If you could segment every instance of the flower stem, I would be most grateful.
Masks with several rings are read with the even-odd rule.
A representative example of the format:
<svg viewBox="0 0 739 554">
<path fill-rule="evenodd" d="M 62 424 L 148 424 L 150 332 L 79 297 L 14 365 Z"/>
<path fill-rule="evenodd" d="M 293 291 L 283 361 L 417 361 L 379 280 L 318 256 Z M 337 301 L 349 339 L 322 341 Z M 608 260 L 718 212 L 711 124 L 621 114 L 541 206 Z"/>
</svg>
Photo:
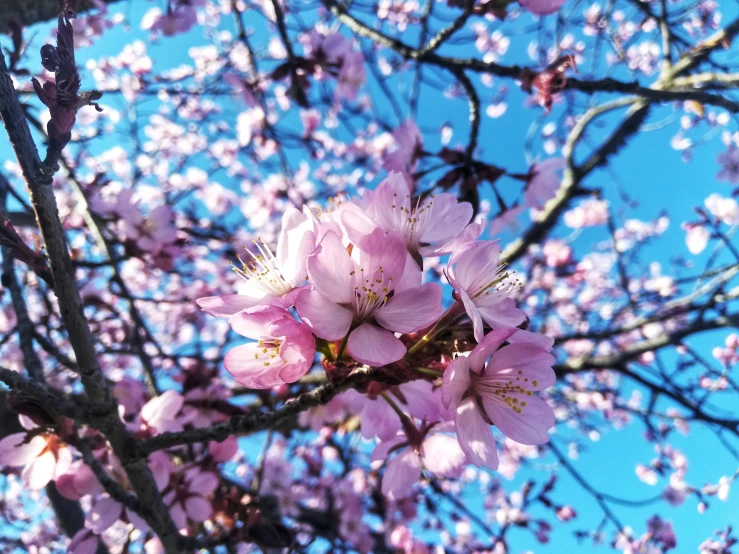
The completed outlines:
<svg viewBox="0 0 739 554">
<path fill-rule="evenodd" d="M 380 395 L 391 407 L 399 416 L 402 420 L 407 417 L 401 409 L 393 399 L 385 392 L 380 392 Z"/>
<path fill-rule="evenodd" d="M 423 437 L 411 420 L 409 416 L 405 414 L 393 399 L 384 391 L 379 394 L 391 407 L 399 417 L 403 428 L 410 444 L 416 446 L 420 445 L 423 440 Z"/>
<path fill-rule="evenodd" d="M 317 339 L 316 343 L 317 349 L 328 361 L 334 363 L 334 358 L 330 346 L 327 342 L 322 339 Z"/>
<path fill-rule="evenodd" d="M 414 367 L 414 370 L 425 375 L 426 375 L 438 378 L 443 376 L 443 372 L 429 368 L 421 367 Z"/>
<path fill-rule="evenodd" d="M 348 339 L 350 333 L 347 333 L 340 344 L 336 357 L 337 361 L 341 359 L 343 355 L 347 345 Z"/>
</svg>

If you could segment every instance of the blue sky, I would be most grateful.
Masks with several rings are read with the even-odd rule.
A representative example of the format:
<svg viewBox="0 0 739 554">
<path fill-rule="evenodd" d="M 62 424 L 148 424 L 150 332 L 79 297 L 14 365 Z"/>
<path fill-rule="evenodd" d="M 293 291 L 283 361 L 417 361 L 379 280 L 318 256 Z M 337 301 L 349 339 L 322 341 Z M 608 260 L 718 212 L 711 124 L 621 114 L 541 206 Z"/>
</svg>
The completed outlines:
<svg viewBox="0 0 739 554">
<path fill-rule="evenodd" d="M 716 182 L 716 157 L 724 148 L 718 138 L 695 150 L 692 161 L 685 163 L 669 143 L 680 122 L 674 121 L 657 130 L 638 133 L 612 161 L 609 171 L 596 171 L 585 182 L 585 186 L 601 189 L 617 213 L 626 212 L 629 218 L 652 220 L 664 209 L 670 214 L 670 227 L 657 244 L 646 249 L 644 261 L 658 261 L 666 275 L 676 271 L 674 256 L 690 257 L 679 222 L 692 218 L 693 207 L 700 205 L 710 192 L 730 193 L 729 185 Z M 636 463 L 648 463 L 654 455 L 651 445 L 641 438 L 643 424 L 636 422 L 623 430 L 606 433 L 581 454 L 575 465 L 589 482 L 603 492 L 630 499 L 649 498 L 659 493 L 666 483 L 663 479 L 655 488 L 641 483 L 633 471 Z M 508 109 L 502 117 L 493 120 L 484 114 L 486 105 L 495 95 L 501 82 L 496 78 L 494 87 L 482 95 L 483 118 L 479 142 L 478 158 L 514 171 L 525 172 L 528 166 L 523 154 L 528 126 L 541 117 L 541 110 L 523 106 L 524 95 L 509 81 Z M 739 494 L 733 490 L 727 502 L 712 501 L 706 515 L 697 515 L 695 499 L 676 509 L 664 503 L 644 508 L 613 507 L 614 512 L 639 535 L 645 531 L 644 523 L 654 512 L 671 521 L 678 532 L 678 552 L 691 552 L 716 529 L 739 522 Z M 513 552 L 532 551 L 558 553 L 592 551 L 589 543 L 577 544 L 570 531 L 594 528 L 601 519 L 600 509 L 565 471 L 561 471 L 554 498 L 575 505 L 579 517 L 563 526 L 555 525 L 549 545 L 538 545 L 529 534 L 514 530 L 511 534 Z M 686 453 L 690 461 L 687 481 L 697 485 L 717 481 L 720 476 L 734 473 L 737 463 L 702 426 L 693 425 L 689 437 L 672 436 L 672 444 Z M 449 101 L 436 91 L 428 91 L 421 101 L 417 123 L 422 130 L 437 129 L 445 122 L 451 122 L 455 131 L 450 147 L 467 141 L 468 114 L 465 100 Z M 207 43 L 197 27 L 193 32 L 150 45 L 149 51 L 157 72 L 188 61 L 188 47 Z M 83 68 L 85 59 L 117 54 L 124 45 L 135 38 L 147 40 L 149 36 L 136 28 L 125 30 L 119 25 L 93 46 L 79 51 L 78 60 Z M 729 331 L 719 331 L 691 339 L 688 343 L 710 359 L 710 349 L 722 341 Z M 607 236 L 602 228 L 581 233 L 573 245 L 577 252 L 588 252 Z M 514 38 L 508 53 L 502 59 L 503 63 L 532 65 L 524 48 L 513 48 L 522 42 Z M 396 122 L 371 76 L 368 91 L 391 122 Z M 136 26 L 147 8 L 164 2 L 149 2 L 123 8 Z M 511 484 L 514 488 L 529 477 L 543 483 L 548 475 L 545 471 L 522 471 Z M 653 123 L 672 117 L 674 107 L 664 106 L 654 110 L 648 122 Z M 246 19 L 247 26 L 255 26 L 254 41 L 265 44 L 266 30 L 261 21 Z M 636 207 L 627 208 L 619 198 L 617 187 L 637 201 Z M 441 52 L 471 56 L 477 54 L 470 49 L 456 47 Z M 568 436 L 567 425 L 559 424 L 554 438 Z M 47 36 L 48 25 L 38 26 L 37 42 Z M 4 140 L 0 145 L 0 159 L 11 157 Z M 393 77 L 387 84 L 393 90 L 405 85 Z M 558 228 L 553 234 L 564 238 L 571 233 L 568 229 Z M 518 29 L 528 22 L 524 20 L 501 29 Z M 120 99 L 108 96 L 102 102 L 115 106 Z M 428 149 L 435 150 L 439 147 L 428 133 Z M 410 33 L 402 39 L 414 45 L 417 38 Z M 532 151 L 547 158 L 538 142 Z M 464 500 L 471 505 L 483 499 L 472 496 Z M 556 108 L 549 120 L 556 121 L 560 114 Z M 616 119 L 609 116 L 603 119 L 611 126 Z M 224 19 L 222 27 L 231 28 L 231 22 Z M 698 258 L 698 263 L 710 254 L 708 250 Z M 36 68 L 38 63 L 35 57 L 28 66 Z M 633 268 L 633 276 L 646 268 Z M 551 457 L 540 461 L 545 464 L 553 461 Z M 252 446 L 258 438 L 244 442 Z M 228 186 L 224 176 L 219 182 Z M 559 440 L 560 450 L 567 450 Z"/>
</svg>

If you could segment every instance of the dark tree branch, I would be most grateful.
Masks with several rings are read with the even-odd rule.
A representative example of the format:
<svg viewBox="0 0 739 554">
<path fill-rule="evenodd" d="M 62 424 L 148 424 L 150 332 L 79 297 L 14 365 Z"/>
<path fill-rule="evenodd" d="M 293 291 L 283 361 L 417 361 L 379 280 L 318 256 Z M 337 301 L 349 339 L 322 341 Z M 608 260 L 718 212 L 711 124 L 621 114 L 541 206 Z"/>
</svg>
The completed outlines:
<svg viewBox="0 0 739 554">
<path fill-rule="evenodd" d="M 261 412 L 250 414 L 233 416 L 227 421 L 207 427 L 177 432 L 165 433 L 144 441 L 142 445 L 142 451 L 148 453 L 167 448 L 210 441 L 222 441 L 230 435 L 236 435 L 241 436 L 279 426 L 281 423 L 310 408 L 324 405 L 337 395 L 368 380 L 371 375 L 371 370 L 365 368 L 349 377 L 340 384 L 330 384 L 323 385 L 301 395 L 294 400 L 277 409 L 267 412 Z"/>
<path fill-rule="evenodd" d="M 117 406 L 101 368 L 95 350 L 93 337 L 84 315 L 81 298 L 75 281 L 73 264 L 69 255 L 65 232 L 59 217 L 53 190 L 41 161 L 25 117 L 15 92 L 3 55 L 0 55 L 0 114 L 23 172 L 45 245 L 55 285 L 54 289 L 60 306 L 61 316 L 77 359 L 81 380 L 88 397 L 98 413 L 96 426 L 103 431 L 121 462 L 141 503 L 140 514 L 157 533 L 167 551 L 177 551 L 180 535 L 163 501 L 145 457 L 139 454 L 137 441 L 128 433 L 117 412 Z"/>
</svg>

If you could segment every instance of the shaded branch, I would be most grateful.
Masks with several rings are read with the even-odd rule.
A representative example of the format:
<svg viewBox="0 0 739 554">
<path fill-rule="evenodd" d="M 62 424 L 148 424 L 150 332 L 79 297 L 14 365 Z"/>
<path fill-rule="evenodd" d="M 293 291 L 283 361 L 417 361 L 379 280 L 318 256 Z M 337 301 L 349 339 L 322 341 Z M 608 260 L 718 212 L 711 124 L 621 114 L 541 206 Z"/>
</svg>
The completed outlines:
<svg viewBox="0 0 739 554">
<path fill-rule="evenodd" d="M 310 408 L 324 405 L 340 393 L 367 381 L 371 375 L 371 370 L 365 369 L 350 376 L 340 384 L 328 384 L 320 386 L 277 409 L 267 412 L 233 416 L 227 421 L 206 427 L 178 432 L 164 433 L 142 442 L 142 451 L 148 453 L 167 448 L 210 441 L 222 441 L 230 435 L 241 436 L 268 429 L 278 426 L 284 421 Z"/>
</svg>

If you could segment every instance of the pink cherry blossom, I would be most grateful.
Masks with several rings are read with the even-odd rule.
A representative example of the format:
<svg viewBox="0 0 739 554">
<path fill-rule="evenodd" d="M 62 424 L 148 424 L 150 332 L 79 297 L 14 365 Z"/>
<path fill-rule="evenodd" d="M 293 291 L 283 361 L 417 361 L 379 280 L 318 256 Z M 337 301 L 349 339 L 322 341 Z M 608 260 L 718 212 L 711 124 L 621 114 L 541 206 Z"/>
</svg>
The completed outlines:
<svg viewBox="0 0 739 554">
<path fill-rule="evenodd" d="M 140 415 L 143 423 L 151 430 L 155 433 L 172 432 L 182 431 L 183 427 L 183 421 L 177 417 L 184 404 L 184 397 L 175 391 L 170 389 L 166 391 L 162 394 L 153 398 L 142 407 Z"/>
<path fill-rule="evenodd" d="M 67 548 L 67 554 L 95 554 L 98 548 L 99 542 L 98 536 L 88 529 L 83 526 L 72 538 Z"/>
<path fill-rule="evenodd" d="M 560 187 L 561 180 L 556 172 L 564 168 L 565 162 L 564 158 L 553 158 L 540 163 L 535 164 L 531 169 L 524 197 L 527 205 L 533 208 L 539 209 L 543 208 L 547 201 L 555 197 Z"/>
<path fill-rule="evenodd" d="M 525 212 L 527 208 L 523 205 L 519 205 L 508 209 L 502 213 L 491 222 L 490 231 L 491 236 L 495 236 L 507 230 L 518 231 L 521 226 L 518 220 L 521 214 Z"/>
<path fill-rule="evenodd" d="M 321 34 L 318 30 L 312 29 L 310 33 L 301 37 L 300 41 L 303 45 L 306 57 L 316 60 L 324 59 L 329 64 L 338 64 L 344 56 L 351 51 L 352 41 L 347 39 L 339 33 L 329 33 L 325 35 Z"/>
<path fill-rule="evenodd" d="M 449 281 L 459 296 L 466 312 L 472 322 L 476 340 L 481 341 L 484 334 L 483 321 L 494 328 L 503 327 L 516 327 L 525 320 L 525 314 L 515 306 L 515 302 L 511 297 L 520 285 L 504 271 L 500 261 L 501 246 L 498 241 L 480 241 L 465 244 L 454 251 L 449 261 L 448 275 Z"/>
<path fill-rule="evenodd" d="M 366 73 L 364 55 L 360 52 L 349 52 L 343 58 L 343 62 L 339 74 L 335 94 L 337 98 L 344 98 L 350 101 L 356 100 L 359 87 L 366 81 Z"/>
<path fill-rule="evenodd" d="M 383 168 L 390 172 L 399 172 L 403 174 L 410 189 L 411 194 L 413 194 L 413 180 L 411 175 L 414 170 L 419 157 L 423 152 L 423 138 L 418 128 L 413 120 L 409 119 L 395 129 L 392 133 L 396 146 L 393 151 L 385 154 L 383 164 Z"/>
<path fill-rule="evenodd" d="M 148 218 L 141 223 L 136 230 L 132 230 L 132 238 L 136 239 L 138 247 L 156 255 L 164 252 L 168 250 L 177 238 L 177 231 L 172 222 L 174 214 L 169 206 L 158 206 L 150 212 Z"/>
<path fill-rule="evenodd" d="M 449 253 L 449 249 L 435 248 L 448 242 L 464 230 L 470 222 L 473 212 L 471 204 L 458 201 L 453 194 L 443 193 L 413 200 L 408 182 L 401 173 L 392 172 L 373 192 L 367 194 L 368 198 L 365 205 L 366 212 L 385 232 L 398 232 L 404 236 L 408 250 L 414 254 L 428 255 L 432 249 L 436 255 Z"/>
<path fill-rule="evenodd" d="M 519 0 L 520 5 L 530 12 L 537 15 L 548 15 L 557 12 L 564 4 L 566 0 Z"/>
<path fill-rule="evenodd" d="M 720 153 L 717 158 L 718 163 L 722 166 L 717 176 L 718 181 L 727 181 L 732 184 L 739 184 L 739 147 L 733 144 L 730 144 L 725 152 Z"/>
<path fill-rule="evenodd" d="M 339 33 L 330 33 L 324 37 L 320 47 L 321 51 L 329 63 L 337 63 L 346 55 L 351 51 L 352 41 L 345 38 Z"/>
<path fill-rule="evenodd" d="M 174 2 L 174 7 L 170 7 L 165 14 L 158 8 L 152 8 L 144 15 L 141 25 L 142 29 L 154 32 L 160 32 L 167 36 L 172 36 L 189 31 L 197 22 L 197 13 L 194 6 L 201 2 L 188 0 L 188 2 Z"/>
<path fill-rule="evenodd" d="M 240 77 L 232 73 L 228 73 L 223 76 L 224 80 L 230 84 L 236 94 L 240 95 L 248 107 L 254 108 L 259 105 L 259 102 L 252 90 Z"/>
<path fill-rule="evenodd" d="M 218 478 L 214 473 L 200 470 L 195 467 L 186 470 L 182 473 L 173 475 L 169 487 L 170 491 L 163 494 L 164 501 L 169 507 L 171 516 L 178 529 L 186 529 L 188 519 L 197 522 L 202 522 L 207 520 L 211 517 L 213 509 L 211 503 L 208 498 L 218 485 Z"/>
<path fill-rule="evenodd" d="M 97 499 L 90 511 L 88 513 L 85 522 L 86 527 L 96 534 L 101 534 L 112 526 L 120 519 L 124 519 L 133 525 L 138 529 L 145 532 L 150 529 L 147 523 L 134 511 L 124 506 L 114 499 L 105 495 L 104 497 Z"/>
<path fill-rule="evenodd" d="M 727 225 L 735 225 L 739 224 L 739 205 L 734 198 L 725 198 L 718 194 L 715 193 L 708 196 L 705 201 L 706 208 L 720 221 Z"/>
<path fill-rule="evenodd" d="M 366 439 L 377 437 L 383 441 L 387 441 L 396 435 L 401 429 L 401 421 L 397 414 L 390 405 L 381 397 L 373 397 L 348 390 L 339 397 L 350 412 L 358 414 L 360 419 L 360 428 L 362 436 Z M 419 419 L 432 422 L 436 421 L 453 420 L 453 414 L 444 407 L 441 401 L 441 389 L 428 381 L 422 380 L 415 380 L 398 386 L 396 391 L 391 389 L 388 393 L 401 407 L 413 416 Z"/>
<path fill-rule="evenodd" d="M 347 337 L 346 347 L 354 359 L 368 365 L 381 366 L 402 359 L 407 349 L 393 332 L 411 333 L 429 326 L 442 314 L 441 289 L 435 282 L 408 288 L 400 287 L 407 255 L 404 237 L 396 233 L 386 234 L 380 229 L 375 229 L 372 233 L 361 238 L 359 243 L 354 245 L 351 257 L 337 234 L 328 232 L 314 254 L 308 260 L 308 273 L 314 289 L 301 292 L 295 305 L 302 319 L 312 328 L 316 335 L 326 340 L 339 340 Z"/>
<path fill-rule="evenodd" d="M 145 532 L 149 530 L 148 524 L 135 511 L 124 506 L 116 500 L 106 495 L 96 499 L 92 509 L 88 512 L 84 526 L 99 535 L 108 529 L 120 519 L 124 519 L 141 531 Z M 96 495 L 102 493 L 103 489 L 88 466 L 82 464 L 78 468 L 72 479 L 64 481 L 64 486 L 60 488 L 60 492 L 69 498 L 74 499 L 90 494 Z M 157 452 L 149 456 L 148 461 L 156 485 L 159 490 L 163 490 L 169 483 L 172 466 L 168 456 L 162 452 Z M 130 487 L 125 471 L 117 457 L 110 455 L 107 459 L 107 468 L 111 476 L 126 487 Z"/>
<path fill-rule="evenodd" d="M 401 422 L 397 414 L 387 402 L 381 397 L 371 398 L 367 395 L 363 395 L 353 390 L 349 390 L 341 395 L 343 401 L 352 413 L 358 413 L 360 418 L 360 431 L 365 440 L 377 437 L 381 440 L 388 440 L 396 435 L 401 430 Z"/>
<path fill-rule="evenodd" d="M 565 241 L 556 239 L 551 239 L 546 242 L 542 248 L 542 252 L 545 257 L 545 263 L 551 267 L 561 267 L 567 265 L 572 259 L 572 249 Z"/>
<path fill-rule="evenodd" d="M 316 220 L 307 208 L 302 211 L 291 208 L 286 210 L 282 218 L 282 225 L 277 243 L 276 256 L 263 241 L 255 241 L 257 253 L 247 252 L 251 259 L 235 270 L 244 281 L 239 294 L 205 297 L 197 299 L 198 305 L 209 315 L 228 318 L 243 310 L 265 304 L 272 304 L 287 308 L 293 305 L 300 287 L 306 276 L 306 260 L 313 250 L 316 242 Z"/>
<path fill-rule="evenodd" d="M 571 506 L 565 505 L 566 506 L 561 506 L 556 510 L 556 514 L 559 520 L 563 522 L 566 522 L 578 516 L 575 511 Z"/>
<path fill-rule="evenodd" d="M 592 198 L 582 202 L 575 208 L 564 213 L 564 221 L 567 226 L 576 229 L 587 227 L 604 225 L 608 219 L 608 202 L 597 198 Z"/>
<path fill-rule="evenodd" d="M 298 321 L 285 309 L 272 306 L 262 306 L 241 311 L 229 319 L 233 330 L 245 337 L 257 341 L 232 348 L 225 356 L 224 365 L 237 381 L 247 387 L 261 389 L 271 388 L 281 384 L 295 382 L 309 371 L 313 363 L 316 349 L 315 339 L 309 327 Z"/>
<path fill-rule="evenodd" d="M 684 227 L 686 230 L 686 244 L 690 253 L 696 255 L 701 253 L 706 247 L 711 234 L 703 225 L 697 224 L 685 224 Z"/>
<path fill-rule="evenodd" d="M 532 393 L 546 389 L 555 383 L 555 375 L 552 369 L 554 358 L 546 349 L 537 344 L 526 342 L 511 344 L 501 347 L 517 330 L 501 329 L 489 333 L 468 356 L 460 356 L 449 365 L 444 373 L 443 398 L 446 406 L 456 409 L 456 429 L 458 442 L 471 463 L 497 470 L 498 460 L 495 443 L 490 425 L 494 424 L 504 435 L 517 442 L 530 445 L 542 444 L 550 440 L 547 431 L 555 424 L 553 409 L 543 400 Z"/>
<path fill-rule="evenodd" d="M 46 432 L 38 434 L 36 426 L 27 418 L 21 416 L 21 424 L 31 432 L 13 433 L 0 440 L 0 466 L 9 467 L 24 467 L 21 477 L 25 486 L 32 490 L 39 490 L 44 488 L 50 481 L 67 472 L 72 462 L 72 452 L 68 446 L 54 434 Z"/>
<path fill-rule="evenodd" d="M 381 441 L 372 453 L 371 461 L 376 462 L 388 459 L 391 453 L 397 453 L 387 464 L 382 483 L 382 493 L 393 499 L 399 499 L 406 495 L 419 478 L 423 467 L 436 475 L 455 478 L 460 476 L 466 460 L 465 455 L 454 437 L 448 433 L 454 430 L 453 423 L 436 424 L 429 429 L 418 431 L 418 436 L 411 440 L 404 434 L 399 434 L 388 440 Z"/>
<path fill-rule="evenodd" d="M 238 451 L 238 441 L 235 436 L 231 435 L 221 442 L 211 441 L 208 444 L 208 451 L 214 461 L 219 463 L 229 461 Z"/>
</svg>

